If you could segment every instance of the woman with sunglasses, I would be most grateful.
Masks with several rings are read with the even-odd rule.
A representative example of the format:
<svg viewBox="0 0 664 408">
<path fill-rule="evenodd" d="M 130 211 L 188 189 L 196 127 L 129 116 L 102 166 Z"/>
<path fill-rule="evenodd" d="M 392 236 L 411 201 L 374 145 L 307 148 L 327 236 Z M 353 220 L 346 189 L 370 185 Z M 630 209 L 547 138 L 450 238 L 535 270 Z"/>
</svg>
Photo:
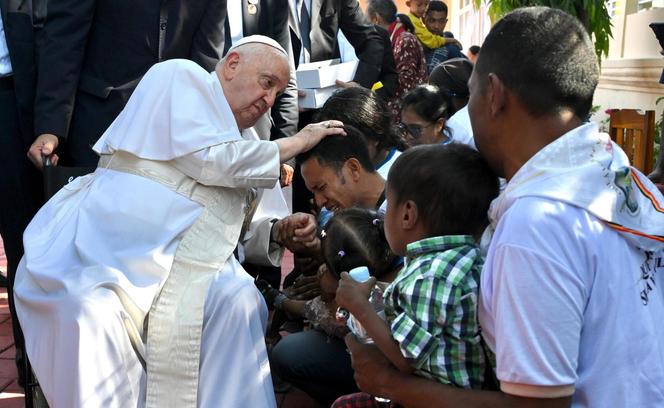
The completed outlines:
<svg viewBox="0 0 664 408">
<path fill-rule="evenodd" d="M 425 144 L 449 143 L 452 139 L 446 126 L 446 122 L 448 118 L 448 107 L 447 103 L 437 87 L 432 85 L 425 84 L 417 87 L 404 96 L 401 105 L 401 122 L 398 126 L 409 147 Z"/>
</svg>

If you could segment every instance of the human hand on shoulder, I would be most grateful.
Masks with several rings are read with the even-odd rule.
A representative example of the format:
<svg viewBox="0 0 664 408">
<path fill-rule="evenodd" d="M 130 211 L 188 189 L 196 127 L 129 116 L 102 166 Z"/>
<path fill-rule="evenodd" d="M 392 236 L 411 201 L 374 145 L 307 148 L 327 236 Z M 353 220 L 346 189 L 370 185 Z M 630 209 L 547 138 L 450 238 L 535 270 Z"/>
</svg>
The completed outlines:
<svg viewBox="0 0 664 408">
<path fill-rule="evenodd" d="M 37 169 L 42 169 L 43 165 L 43 157 L 50 157 L 51 165 L 56 166 L 59 158 L 54 152 L 59 143 L 58 136 L 51 134 L 40 134 L 35 140 L 30 147 L 27 153 L 28 158 Z"/>
<path fill-rule="evenodd" d="M 369 301 L 369 296 L 373 287 L 375 286 L 376 280 L 374 277 L 370 277 L 366 282 L 357 282 L 346 272 L 341 272 L 339 283 L 337 290 L 335 299 L 339 307 L 345 309 L 361 321 L 363 313 L 372 308 Z"/>
</svg>

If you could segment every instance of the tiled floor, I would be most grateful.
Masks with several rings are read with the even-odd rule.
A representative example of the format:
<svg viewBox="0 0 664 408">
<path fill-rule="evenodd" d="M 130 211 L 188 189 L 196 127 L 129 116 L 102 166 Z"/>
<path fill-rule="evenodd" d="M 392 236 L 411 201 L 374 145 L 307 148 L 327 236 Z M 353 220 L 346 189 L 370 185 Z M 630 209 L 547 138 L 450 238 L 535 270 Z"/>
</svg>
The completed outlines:
<svg viewBox="0 0 664 408">
<path fill-rule="evenodd" d="M 15 352 L 11 326 L 11 318 L 8 305 L 6 289 L 0 287 L 0 408 L 15 408 L 24 407 L 24 396 L 22 388 L 17 383 L 17 374 L 14 359 Z M 293 388 L 292 390 L 284 394 L 276 394 L 277 405 L 281 408 L 319 408 L 319 405 L 311 399 L 303 392 Z M 286 272 L 292 270 L 292 255 L 287 254 L 282 265 L 282 270 Z M 4 250 L 0 239 L 0 271 L 6 271 L 6 260 L 4 254 Z"/>
</svg>

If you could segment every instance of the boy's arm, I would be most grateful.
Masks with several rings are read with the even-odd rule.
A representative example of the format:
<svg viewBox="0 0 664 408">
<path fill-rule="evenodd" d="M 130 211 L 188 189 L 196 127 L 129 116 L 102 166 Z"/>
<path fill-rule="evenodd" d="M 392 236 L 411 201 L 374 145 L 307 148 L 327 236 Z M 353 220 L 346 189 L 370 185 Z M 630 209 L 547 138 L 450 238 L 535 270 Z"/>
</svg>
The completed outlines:
<svg viewBox="0 0 664 408">
<path fill-rule="evenodd" d="M 410 363 L 403 355 L 397 342 L 393 339 L 392 334 L 388 325 L 375 311 L 372 305 L 368 301 L 358 311 L 353 313 L 354 318 L 360 322 L 366 331 L 368 336 L 371 337 L 374 343 L 379 349 L 389 360 L 393 364 L 401 371 L 407 373 L 413 372 L 414 370 Z"/>
<path fill-rule="evenodd" d="M 373 277 L 366 281 L 361 283 L 353 280 L 348 273 L 342 272 L 340 278 L 335 298 L 338 306 L 345 309 L 353 315 L 362 325 L 368 334 L 373 340 L 376 345 L 391 362 L 404 372 L 412 372 L 412 368 L 410 364 L 401 353 L 398 344 L 394 341 L 389 327 L 385 321 L 378 316 L 368 298 L 371 291 L 375 285 L 376 279 Z"/>
<path fill-rule="evenodd" d="M 440 47 L 448 43 L 448 39 L 444 37 L 436 35 L 429 31 L 424 24 L 421 18 L 419 18 L 410 13 L 408 15 L 415 28 L 415 33 L 417 37 L 424 46 L 430 49 L 435 49 Z"/>
</svg>

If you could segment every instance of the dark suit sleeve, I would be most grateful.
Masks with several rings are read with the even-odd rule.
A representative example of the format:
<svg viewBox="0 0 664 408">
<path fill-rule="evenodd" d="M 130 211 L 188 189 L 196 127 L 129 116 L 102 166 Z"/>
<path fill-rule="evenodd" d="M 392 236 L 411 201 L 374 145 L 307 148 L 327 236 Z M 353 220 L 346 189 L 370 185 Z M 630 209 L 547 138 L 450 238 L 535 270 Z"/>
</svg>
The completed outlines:
<svg viewBox="0 0 664 408">
<path fill-rule="evenodd" d="M 48 2 L 47 16 L 40 37 L 40 47 L 38 55 L 37 87 L 35 101 L 35 134 L 51 133 L 61 138 L 67 138 L 84 56 L 87 38 L 94 17 L 95 5 L 95 0 L 58 0 Z"/>
<path fill-rule="evenodd" d="M 298 97 L 293 54 L 288 21 L 289 5 L 287 0 L 274 0 L 271 5 L 269 12 L 274 14 L 274 19 L 273 23 L 274 31 L 271 37 L 277 41 L 289 54 L 289 61 L 291 76 L 287 87 L 283 94 L 278 97 L 271 111 L 272 118 L 274 123 L 271 133 L 271 140 L 273 140 L 294 135 L 297 131 L 298 117 Z"/>
<path fill-rule="evenodd" d="M 383 45 L 383 57 L 381 69 L 380 80 L 383 85 L 384 86 L 375 92 L 385 100 L 388 101 L 395 97 L 399 84 L 399 78 L 392 50 L 390 37 L 388 31 L 376 25 L 376 29 L 381 37 Z"/>
<path fill-rule="evenodd" d="M 364 87 L 369 88 L 380 79 L 381 63 L 383 60 L 383 44 L 379 35 L 373 26 L 369 24 L 360 8 L 358 0 L 341 0 L 339 12 L 339 27 L 353 47 L 359 59 L 359 63 L 354 80 Z"/>
<path fill-rule="evenodd" d="M 209 0 L 202 18 L 193 39 L 190 59 L 197 63 L 209 72 L 213 71 L 216 64 L 223 56 L 225 36 L 224 30 L 227 11 L 227 0 Z"/>
</svg>

